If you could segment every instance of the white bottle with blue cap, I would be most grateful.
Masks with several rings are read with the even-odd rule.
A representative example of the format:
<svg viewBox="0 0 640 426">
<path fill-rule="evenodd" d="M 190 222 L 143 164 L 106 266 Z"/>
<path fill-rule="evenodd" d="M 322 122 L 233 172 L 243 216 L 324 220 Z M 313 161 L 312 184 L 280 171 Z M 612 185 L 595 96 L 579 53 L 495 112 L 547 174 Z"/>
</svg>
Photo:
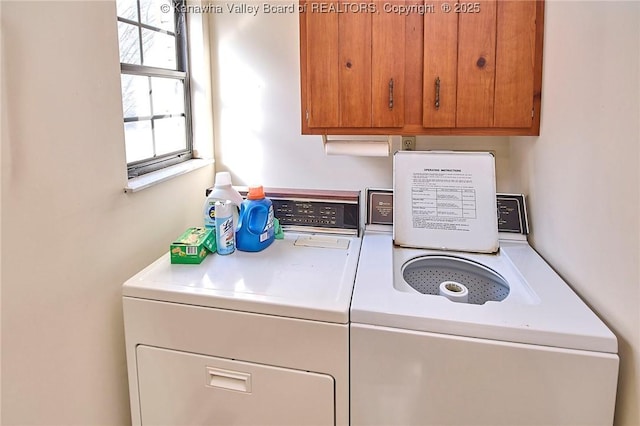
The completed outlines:
<svg viewBox="0 0 640 426">
<path fill-rule="evenodd" d="M 216 216 L 215 210 L 216 206 L 216 201 L 224 202 L 228 200 L 234 205 L 232 214 L 233 218 L 234 232 L 237 226 L 238 218 L 238 211 L 243 201 L 242 196 L 231 186 L 231 177 L 229 172 L 218 172 L 216 174 L 214 187 L 207 197 L 204 204 L 203 210 L 204 226 L 208 228 L 215 228 L 216 226 L 215 222 Z"/>
</svg>

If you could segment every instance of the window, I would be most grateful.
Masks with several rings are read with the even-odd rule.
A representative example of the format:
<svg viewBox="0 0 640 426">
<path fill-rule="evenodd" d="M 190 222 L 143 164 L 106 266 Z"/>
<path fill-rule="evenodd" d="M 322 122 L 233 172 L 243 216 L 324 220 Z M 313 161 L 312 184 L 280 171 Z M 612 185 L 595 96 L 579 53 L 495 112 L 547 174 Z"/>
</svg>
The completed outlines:
<svg viewBox="0 0 640 426">
<path fill-rule="evenodd" d="M 117 8 L 121 71 L 121 79 L 127 166 L 129 179 L 134 177 L 191 159 L 193 150 L 192 145 L 187 48 L 185 7 L 184 0 L 117 0 Z"/>
</svg>

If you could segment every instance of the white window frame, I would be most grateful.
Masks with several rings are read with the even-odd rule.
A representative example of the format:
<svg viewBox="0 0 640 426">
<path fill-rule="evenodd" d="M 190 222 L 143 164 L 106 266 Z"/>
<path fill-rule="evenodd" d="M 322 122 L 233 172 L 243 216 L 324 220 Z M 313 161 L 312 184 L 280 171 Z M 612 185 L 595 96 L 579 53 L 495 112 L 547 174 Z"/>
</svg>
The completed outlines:
<svg viewBox="0 0 640 426">
<path fill-rule="evenodd" d="M 128 179 L 134 179 L 140 176 L 182 163 L 194 158 L 192 127 L 191 100 L 190 95 L 189 52 L 187 37 L 188 26 L 186 16 L 186 0 L 167 0 L 171 5 L 171 10 L 175 15 L 175 31 L 171 32 L 154 27 L 138 21 L 134 21 L 118 16 L 117 21 L 137 26 L 139 33 L 139 39 L 142 44 L 142 29 L 164 32 L 175 36 L 176 44 L 176 70 L 132 64 L 121 63 L 121 74 L 178 79 L 182 81 L 184 86 L 184 102 L 185 134 L 186 145 L 184 149 L 161 155 L 155 155 L 148 158 L 127 163 L 127 173 Z M 124 123 L 140 120 L 150 120 L 153 129 L 154 120 L 171 117 L 171 115 L 153 115 L 149 117 L 137 117 L 129 118 L 123 117 Z M 140 7 L 139 0 L 137 0 L 138 10 L 138 15 L 140 18 Z M 144 54 L 142 46 L 140 46 L 141 55 Z M 155 138 L 153 130 L 151 136 Z"/>
</svg>

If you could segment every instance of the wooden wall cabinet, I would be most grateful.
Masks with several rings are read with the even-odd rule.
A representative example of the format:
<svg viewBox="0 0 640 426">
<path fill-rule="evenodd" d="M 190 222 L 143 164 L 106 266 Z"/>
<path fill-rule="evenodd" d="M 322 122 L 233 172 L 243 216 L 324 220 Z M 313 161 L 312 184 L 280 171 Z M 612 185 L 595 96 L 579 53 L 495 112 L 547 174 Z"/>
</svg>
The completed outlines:
<svg viewBox="0 0 640 426">
<path fill-rule="evenodd" d="M 300 5 L 302 134 L 400 134 L 503 135 L 538 135 L 540 126 L 540 114 L 544 4 L 542 0 L 493 0 L 463 3 L 437 1 L 426 3 L 413 0 L 369 3 L 303 1 Z M 401 10 L 413 10 L 413 13 L 394 13 Z M 390 4 L 396 7 L 392 10 L 385 9 Z M 421 5 L 425 13 L 417 13 Z"/>
</svg>

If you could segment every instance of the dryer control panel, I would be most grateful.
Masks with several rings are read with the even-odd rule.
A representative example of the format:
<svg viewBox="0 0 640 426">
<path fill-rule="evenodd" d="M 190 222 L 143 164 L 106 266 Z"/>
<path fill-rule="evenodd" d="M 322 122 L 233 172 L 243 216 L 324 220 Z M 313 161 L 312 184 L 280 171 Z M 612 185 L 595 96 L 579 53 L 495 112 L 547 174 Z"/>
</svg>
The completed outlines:
<svg viewBox="0 0 640 426">
<path fill-rule="evenodd" d="M 282 227 L 286 229 L 297 229 L 301 231 L 310 231 L 322 233 L 339 233 L 359 236 L 360 225 L 360 191 L 277 188 L 264 187 L 265 195 L 272 201 L 274 209 L 274 216 L 279 220 Z M 246 197 L 249 188 L 243 187 L 235 187 L 242 196 Z M 206 195 L 211 190 L 207 188 Z"/>
<path fill-rule="evenodd" d="M 323 201 L 319 200 L 312 201 L 288 200 L 272 199 L 274 207 L 274 215 L 279 219 L 282 226 L 294 225 L 295 226 L 307 226 L 324 228 L 354 230 L 358 230 L 358 210 L 357 205 Z"/>
</svg>

